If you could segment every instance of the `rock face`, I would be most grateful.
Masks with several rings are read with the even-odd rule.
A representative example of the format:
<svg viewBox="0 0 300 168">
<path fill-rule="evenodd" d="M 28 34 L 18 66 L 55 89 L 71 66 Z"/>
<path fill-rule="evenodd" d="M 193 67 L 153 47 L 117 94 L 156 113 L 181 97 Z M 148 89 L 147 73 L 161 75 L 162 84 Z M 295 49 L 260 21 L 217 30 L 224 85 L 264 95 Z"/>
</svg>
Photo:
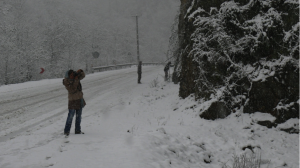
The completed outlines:
<svg viewBox="0 0 300 168">
<path fill-rule="evenodd" d="M 201 117 L 211 119 L 222 118 L 237 110 L 242 110 L 246 113 L 262 112 L 271 114 L 277 118 L 275 123 L 281 123 L 291 118 L 299 118 L 299 4 L 297 0 L 291 0 L 287 1 L 283 0 L 274 1 L 256 0 L 236 0 L 232 1 L 220 0 L 181 0 L 181 6 L 178 29 L 179 44 L 181 51 L 180 59 L 181 69 L 179 77 L 180 85 L 179 95 L 184 98 L 194 93 L 196 99 L 202 99 L 203 101 L 216 100 L 211 106 L 203 110 Z M 223 111 L 221 116 L 217 111 Z"/>
<path fill-rule="evenodd" d="M 225 103 L 223 102 L 213 102 L 209 108 L 203 113 L 199 116 L 202 118 L 206 119 L 213 120 L 221 118 L 222 120 L 222 118 L 226 118 L 230 113 L 230 109 L 227 108 Z"/>
<path fill-rule="evenodd" d="M 283 69 L 277 72 L 274 76 L 267 78 L 265 82 L 258 81 L 252 83 L 252 88 L 249 93 L 249 101 L 244 108 L 244 112 L 249 113 L 255 112 L 257 111 L 270 113 L 277 118 L 275 123 L 281 123 L 291 118 L 299 118 L 299 104 L 295 103 L 299 100 L 299 73 L 294 73 L 299 70 L 292 65 L 286 65 Z"/>
<path fill-rule="evenodd" d="M 181 67 L 185 67 L 181 69 L 180 76 L 181 76 L 179 80 L 180 82 L 180 89 L 179 93 L 182 97 L 186 97 L 195 92 L 195 84 L 193 81 L 195 78 L 193 71 L 194 67 L 192 59 L 188 57 L 188 53 L 190 52 L 191 48 L 189 44 L 193 43 L 192 42 L 190 38 L 190 36 L 193 31 L 188 29 L 193 28 L 193 24 L 187 21 L 186 17 L 185 16 L 188 9 L 191 6 L 192 0 L 181 0 L 181 5 L 180 9 L 179 22 L 178 29 L 179 35 L 178 33 L 179 41 L 179 46 L 181 50 L 182 54 L 181 57 Z"/>
</svg>

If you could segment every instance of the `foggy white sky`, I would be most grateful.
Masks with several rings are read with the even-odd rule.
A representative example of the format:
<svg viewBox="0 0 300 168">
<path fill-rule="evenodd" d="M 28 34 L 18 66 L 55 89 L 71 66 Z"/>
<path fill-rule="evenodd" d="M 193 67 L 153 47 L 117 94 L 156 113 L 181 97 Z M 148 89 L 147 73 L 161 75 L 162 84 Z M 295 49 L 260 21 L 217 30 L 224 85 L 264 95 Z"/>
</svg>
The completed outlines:
<svg viewBox="0 0 300 168">
<path fill-rule="evenodd" d="M 141 59 L 148 61 L 152 60 L 155 61 L 162 61 L 166 59 L 165 53 L 167 52 L 168 43 L 168 39 L 171 34 L 170 29 L 175 17 L 177 11 L 180 4 L 180 0 L 87 0 L 50 0 L 42 2 L 34 0 L 29 1 L 30 6 L 34 7 L 36 16 L 42 22 L 46 22 L 51 18 L 74 19 L 83 30 L 90 31 L 96 29 L 100 29 L 112 32 L 114 34 L 130 36 L 132 39 L 132 47 L 136 47 L 136 43 L 134 41 L 136 37 L 136 28 L 134 15 L 139 15 L 139 30 Z"/>
</svg>

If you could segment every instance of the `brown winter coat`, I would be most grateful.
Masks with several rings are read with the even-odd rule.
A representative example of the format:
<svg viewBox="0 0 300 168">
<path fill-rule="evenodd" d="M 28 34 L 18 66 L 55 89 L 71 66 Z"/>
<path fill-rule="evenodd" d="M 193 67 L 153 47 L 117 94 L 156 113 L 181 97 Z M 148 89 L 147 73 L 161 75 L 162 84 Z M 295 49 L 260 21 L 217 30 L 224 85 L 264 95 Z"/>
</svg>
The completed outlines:
<svg viewBox="0 0 300 168">
<path fill-rule="evenodd" d="M 69 99 L 68 105 L 68 109 L 81 109 L 82 107 L 82 103 L 85 105 L 86 105 L 85 100 L 84 102 L 82 88 L 80 81 L 81 80 L 85 77 L 85 73 L 83 72 L 81 72 L 78 77 L 78 79 L 74 79 L 66 78 L 63 80 L 63 84 L 68 91 L 68 101 Z M 83 102 L 81 102 L 82 100 Z"/>
</svg>

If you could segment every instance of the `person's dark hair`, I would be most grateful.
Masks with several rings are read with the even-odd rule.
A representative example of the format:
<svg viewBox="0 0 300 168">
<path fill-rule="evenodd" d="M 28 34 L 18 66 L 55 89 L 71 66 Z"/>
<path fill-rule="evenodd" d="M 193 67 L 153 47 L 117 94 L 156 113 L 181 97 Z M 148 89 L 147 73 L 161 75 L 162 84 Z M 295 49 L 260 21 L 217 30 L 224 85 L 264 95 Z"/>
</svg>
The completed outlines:
<svg viewBox="0 0 300 168">
<path fill-rule="evenodd" d="M 73 73 L 75 72 L 71 69 L 68 71 L 68 76 L 69 76 Z"/>
</svg>

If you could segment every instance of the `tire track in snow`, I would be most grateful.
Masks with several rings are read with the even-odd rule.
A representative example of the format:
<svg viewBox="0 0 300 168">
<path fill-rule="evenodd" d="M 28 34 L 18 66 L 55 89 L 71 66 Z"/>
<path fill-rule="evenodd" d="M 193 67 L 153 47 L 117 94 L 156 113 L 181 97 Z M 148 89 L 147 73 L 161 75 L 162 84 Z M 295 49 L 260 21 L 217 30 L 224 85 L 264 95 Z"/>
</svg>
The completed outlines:
<svg viewBox="0 0 300 168">
<path fill-rule="evenodd" d="M 60 88 L 37 94 L 34 95 L 24 96 L 22 98 L 18 98 L 6 101 L 4 101 L 0 102 L 1 107 L 14 107 L 17 105 L 19 105 L 19 107 L 7 110 L 1 112 L 0 116 L 3 116 L 9 113 L 23 109 L 39 103 L 45 102 L 49 100 L 57 98 L 63 96 L 67 94 L 67 92 L 63 86 L 64 85 L 58 87 L 60 87 Z M 34 101 L 30 103 L 27 103 L 24 105 L 20 102 L 19 101 L 31 99 L 40 96 L 45 96 L 49 95 L 52 97 L 41 99 L 37 98 L 32 100 L 36 100 L 38 99 L 38 101 Z M 97 84 L 100 84 L 96 81 L 90 81 L 86 82 L 82 81 L 83 86 L 84 85 L 88 85 L 85 87 L 89 88 L 91 87 L 93 88 L 97 86 Z M 101 80 L 101 84 L 103 84 L 112 81 L 110 80 L 114 80 L 117 78 L 110 79 L 113 77 L 118 77 L 118 75 L 112 75 L 114 76 L 110 76 L 98 79 L 99 80 Z M 53 91 L 56 91 L 61 94 L 52 96 L 52 95 L 48 93 L 53 93 Z M 131 72 L 124 74 L 124 75 L 132 73 L 133 72 Z M 63 92 L 65 93 L 60 93 Z M 10 104 L 11 102 L 11 106 Z"/>
</svg>

